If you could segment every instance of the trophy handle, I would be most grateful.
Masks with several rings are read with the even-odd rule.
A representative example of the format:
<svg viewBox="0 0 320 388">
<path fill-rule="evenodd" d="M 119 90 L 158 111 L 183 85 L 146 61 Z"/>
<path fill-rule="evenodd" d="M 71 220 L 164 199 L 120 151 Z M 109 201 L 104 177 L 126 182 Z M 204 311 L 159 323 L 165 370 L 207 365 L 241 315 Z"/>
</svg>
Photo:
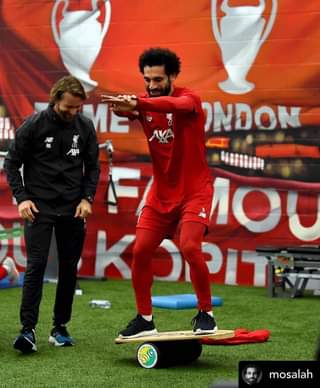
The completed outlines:
<svg viewBox="0 0 320 388">
<path fill-rule="evenodd" d="M 214 9 L 214 15 L 212 18 L 212 24 L 213 30 L 216 40 L 217 40 L 219 44 L 222 40 L 221 37 L 218 24 L 217 17 L 216 8 L 217 4 L 217 0 L 212 0 L 211 4 L 212 14 Z"/>
<path fill-rule="evenodd" d="M 61 2 L 64 2 L 65 4 L 63 10 L 63 16 L 69 4 L 69 0 L 57 0 L 54 5 L 53 8 L 52 12 L 51 21 L 54 38 L 57 44 L 60 46 L 60 38 L 57 30 L 56 21 L 56 16 L 58 7 Z"/>
<path fill-rule="evenodd" d="M 277 0 L 272 0 L 272 7 L 270 15 L 270 18 L 266 28 L 259 42 L 259 49 L 261 46 L 267 38 L 271 31 L 276 17 L 277 7 Z"/>
<path fill-rule="evenodd" d="M 109 0 L 105 0 L 104 2 L 105 6 L 105 19 L 101 33 L 101 41 L 102 41 L 106 33 L 109 26 L 110 21 L 111 17 L 111 7 L 110 2 Z M 92 7 L 93 9 L 97 8 L 97 0 L 92 0 Z"/>
</svg>

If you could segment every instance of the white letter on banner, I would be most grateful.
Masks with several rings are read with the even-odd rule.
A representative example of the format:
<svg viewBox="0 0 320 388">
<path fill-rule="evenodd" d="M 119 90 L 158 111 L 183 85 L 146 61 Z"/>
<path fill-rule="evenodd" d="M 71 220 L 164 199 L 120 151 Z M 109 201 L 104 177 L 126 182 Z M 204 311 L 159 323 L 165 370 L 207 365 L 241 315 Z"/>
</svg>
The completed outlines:
<svg viewBox="0 0 320 388">
<path fill-rule="evenodd" d="M 207 102 L 202 102 L 202 109 L 206 112 L 205 117 L 206 115 L 205 132 L 207 132 L 210 130 L 212 122 L 212 107 L 211 103 Z"/>
<path fill-rule="evenodd" d="M 223 261 L 223 259 L 221 251 L 217 245 L 207 242 L 202 242 L 202 252 L 210 255 L 211 259 L 208 261 L 206 261 L 208 268 L 210 274 L 218 273 L 221 269 Z M 190 268 L 189 264 L 185 261 L 185 281 L 191 282 L 190 273 Z"/>
<path fill-rule="evenodd" d="M 265 106 L 263 106 L 256 110 L 255 115 L 255 120 L 256 124 L 259 129 L 267 129 L 271 130 L 276 128 L 277 124 L 277 121 L 276 116 L 274 112 L 271 107 Z M 270 125 L 266 126 L 262 123 L 261 116 L 264 114 L 268 115 L 269 119 L 268 121 Z"/>
<path fill-rule="evenodd" d="M 250 231 L 256 233 L 261 233 L 269 231 L 276 227 L 280 220 L 281 214 L 281 204 L 280 197 L 277 191 L 270 189 L 244 188 L 237 189 L 233 198 L 232 206 L 233 210 L 233 214 L 240 224 L 246 227 Z M 249 193 L 255 191 L 259 192 L 263 194 L 268 198 L 270 205 L 270 213 L 265 219 L 257 221 L 249 219 L 245 213 L 243 207 L 243 203 L 245 196 Z M 254 207 L 254 204 L 251 205 Z"/>
<path fill-rule="evenodd" d="M 254 274 L 253 285 L 256 286 L 265 286 L 266 282 L 266 275 L 265 277 L 266 271 L 267 259 L 263 257 L 257 255 L 255 252 L 251 251 L 243 251 L 242 254 L 242 259 L 241 257 L 242 262 L 251 263 L 254 265 Z"/>
<path fill-rule="evenodd" d="M 9 239 L 5 238 L 1 240 L 0 241 L 0 260 L 4 259 L 7 256 L 8 246 L 9 245 L 8 240 Z M 6 230 L 0 223 L 0 231 L 4 231 Z"/>
<path fill-rule="evenodd" d="M 279 106 L 278 109 L 279 120 L 282 128 L 288 128 L 288 124 L 289 125 L 294 128 L 301 127 L 300 117 L 299 117 L 301 109 L 301 107 L 291 107 L 290 110 L 290 114 L 287 110 L 287 106 Z"/>
<path fill-rule="evenodd" d="M 237 255 L 238 251 L 233 249 L 228 249 L 226 265 L 225 285 L 226 284 L 233 285 L 237 285 L 237 263 Z"/>
<path fill-rule="evenodd" d="M 49 105 L 48 102 L 34 102 L 34 110 L 37 112 L 43 111 L 43 110 L 47 109 L 48 105 Z"/>
<path fill-rule="evenodd" d="M 211 207 L 211 216 L 218 205 L 218 212 L 216 224 L 227 224 L 227 220 L 229 209 L 229 199 L 230 185 L 230 181 L 226 179 L 222 178 L 216 178 L 214 182 L 214 193 L 212 202 Z"/>
<path fill-rule="evenodd" d="M 110 264 L 114 265 L 125 279 L 131 279 L 131 270 L 127 263 L 123 260 L 120 256 L 127 247 L 134 241 L 135 237 L 134 235 L 126 235 L 122 238 L 110 248 L 106 250 L 107 242 L 107 236 L 105 231 L 98 231 L 97 238 L 96 258 L 95 265 L 95 276 L 100 277 L 104 277 L 105 270 Z"/>
<path fill-rule="evenodd" d="M 251 128 L 252 126 L 252 112 L 250 107 L 248 104 L 238 103 L 236 105 L 236 116 L 235 129 L 247 130 Z M 242 124 L 242 118 L 244 118 L 245 116 L 245 121 L 243 126 Z"/>
<path fill-rule="evenodd" d="M 97 106 L 96 113 L 94 113 L 94 108 L 93 104 L 84 104 L 82 110 L 83 114 L 87 117 L 92 120 L 96 129 L 99 128 L 99 133 L 103 133 L 107 132 L 107 117 L 108 109 L 107 104 L 98 104 Z"/>
<path fill-rule="evenodd" d="M 317 217 L 316 221 L 312 226 L 308 227 L 304 227 L 300 222 L 299 217 L 297 213 L 297 207 L 298 197 L 297 192 L 291 191 L 288 194 L 287 211 L 289 219 L 289 228 L 293 235 L 299 239 L 305 241 L 312 241 L 318 239 L 320 236 L 320 214 L 319 210 L 320 206 L 320 195 L 318 195 L 317 206 L 317 210 L 315 213 Z"/>
<path fill-rule="evenodd" d="M 128 118 L 124 117 L 120 117 L 111 112 L 111 117 L 110 132 L 119 133 L 128 133 L 129 131 L 129 122 Z"/>
<path fill-rule="evenodd" d="M 222 124 L 226 132 L 227 131 L 231 131 L 231 123 L 233 112 L 232 113 L 233 108 L 233 104 L 227 104 L 227 114 L 225 114 L 225 113 L 222 106 L 220 102 L 215 102 L 213 105 L 214 116 L 213 131 L 214 132 L 221 132 L 222 130 Z"/>
<path fill-rule="evenodd" d="M 223 262 L 223 256 L 221 251 L 219 247 L 215 244 L 214 244 L 207 242 L 203 242 L 202 245 L 202 252 L 205 253 L 209 254 L 211 258 L 211 260 L 207 261 L 206 262 L 210 274 L 214 274 L 217 273 L 221 270 Z"/>
<path fill-rule="evenodd" d="M 146 186 L 141 200 L 136 210 L 136 216 L 139 216 L 141 211 L 145 204 L 147 197 L 148 194 L 150 189 L 153 182 L 153 176 L 151 176 Z"/>
<path fill-rule="evenodd" d="M 176 281 L 179 279 L 182 269 L 182 258 L 177 247 L 171 240 L 165 239 L 161 243 L 160 247 L 164 248 L 170 255 L 170 256 L 172 260 L 172 270 L 170 274 L 166 276 L 155 276 L 153 277 L 157 280 L 161 280 Z"/>
<path fill-rule="evenodd" d="M 138 186 L 122 186 L 119 184 L 119 180 L 124 179 L 140 179 L 141 174 L 140 173 L 140 169 L 135 169 L 123 167 L 112 167 L 112 176 L 114 183 L 116 195 L 118 197 L 134 198 L 138 198 L 139 193 L 138 192 Z M 118 214 L 118 207 L 115 205 L 108 205 L 108 212 L 112 214 Z M 114 200 L 114 196 L 110 184 L 108 192 L 108 200 Z"/>
</svg>

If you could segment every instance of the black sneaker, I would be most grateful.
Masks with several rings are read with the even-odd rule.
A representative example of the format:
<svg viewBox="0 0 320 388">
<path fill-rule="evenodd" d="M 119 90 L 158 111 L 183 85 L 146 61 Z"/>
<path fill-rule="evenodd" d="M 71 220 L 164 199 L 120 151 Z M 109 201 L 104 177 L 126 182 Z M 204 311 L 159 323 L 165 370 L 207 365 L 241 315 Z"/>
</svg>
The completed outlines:
<svg viewBox="0 0 320 388">
<path fill-rule="evenodd" d="M 192 319 L 193 331 L 197 334 L 210 334 L 215 333 L 218 329 L 215 320 L 211 315 L 204 311 L 199 311 L 197 315 Z"/>
<path fill-rule="evenodd" d="M 35 334 L 35 330 L 31 329 L 23 328 L 20 333 L 20 335 L 18 335 L 14 341 L 13 346 L 15 349 L 19 350 L 24 354 L 36 352 L 37 351 Z"/>
<path fill-rule="evenodd" d="M 62 325 L 58 325 L 53 328 L 49 337 L 49 343 L 53 344 L 54 346 L 61 347 L 72 346 L 74 345 L 74 341 L 73 339 L 68 332 L 66 326 Z"/>
<path fill-rule="evenodd" d="M 157 332 L 153 320 L 149 321 L 145 320 L 139 313 L 133 320 L 129 322 L 129 323 L 125 329 L 119 332 L 119 337 L 124 338 L 134 338 L 139 337 L 156 334 Z"/>
</svg>

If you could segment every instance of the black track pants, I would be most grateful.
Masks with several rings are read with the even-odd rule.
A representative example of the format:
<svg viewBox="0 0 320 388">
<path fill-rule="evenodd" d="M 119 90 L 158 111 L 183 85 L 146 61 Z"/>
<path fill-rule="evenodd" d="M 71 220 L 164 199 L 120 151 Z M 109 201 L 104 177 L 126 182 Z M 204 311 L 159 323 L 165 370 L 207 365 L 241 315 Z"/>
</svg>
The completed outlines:
<svg viewBox="0 0 320 388">
<path fill-rule="evenodd" d="M 38 321 L 39 310 L 42 294 L 43 280 L 47 262 L 52 233 L 54 228 L 57 242 L 59 271 L 54 310 L 53 320 L 54 325 L 67 323 L 71 317 L 73 299 L 76 285 L 77 271 L 77 265 L 82 251 L 85 234 L 85 225 L 83 220 L 72 216 L 67 216 L 45 215 L 38 213 L 33 223 L 26 222 L 24 231 L 27 255 L 27 264 L 24 281 L 21 307 L 20 310 L 20 317 L 23 327 L 30 328 L 34 328 Z"/>
</svg>

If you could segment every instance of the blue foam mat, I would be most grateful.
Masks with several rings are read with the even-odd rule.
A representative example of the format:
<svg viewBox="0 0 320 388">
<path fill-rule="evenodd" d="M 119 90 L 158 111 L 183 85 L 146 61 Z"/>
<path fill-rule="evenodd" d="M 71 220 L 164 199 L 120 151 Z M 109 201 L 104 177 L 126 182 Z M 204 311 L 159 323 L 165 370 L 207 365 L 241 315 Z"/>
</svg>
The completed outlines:
<svg viewBox="0 0 320 388">
<path fill-rule="evenodd" d="M 18 283 L 12 285 L 8 279 L 9 278 L 5 278 L 1 280 L 0 281 L 0 289 L 5 288 L 21 287 L 23 284 L 24 276 L 24 272 L 23 272 L 19 274 L 19 279 Z"/>
<path fill-rule="evenodd" d="M 24 272 L 20 272 L 19 274 L 19 278 L 18 283 L 12 284 L 10 282 L 8 279 L 9 278 L 5 278 L 1 280 L 0 281 L 0 289 L 12 288 L 17 287 L 21 287 L 23 286 L 24 278 L 25 273 Z M 45 278 L 43 281 L 43 283 L 47 283 L 48 281 L 49 280 Z"/>
<path fill-rule="evenodd" d="M 197 303 L 198 303 L 196 295 L 192 294 L 176 294 L 178 295 L 155 296 L 152 297 L 152 306 L 157 307 L 171 309 L 186 309 L 193 308 L 197 307 Z M 212 306 L 222 306 L 223 302 L 222 298 L 215 296 L 211 298 Z"/>
</svg>

